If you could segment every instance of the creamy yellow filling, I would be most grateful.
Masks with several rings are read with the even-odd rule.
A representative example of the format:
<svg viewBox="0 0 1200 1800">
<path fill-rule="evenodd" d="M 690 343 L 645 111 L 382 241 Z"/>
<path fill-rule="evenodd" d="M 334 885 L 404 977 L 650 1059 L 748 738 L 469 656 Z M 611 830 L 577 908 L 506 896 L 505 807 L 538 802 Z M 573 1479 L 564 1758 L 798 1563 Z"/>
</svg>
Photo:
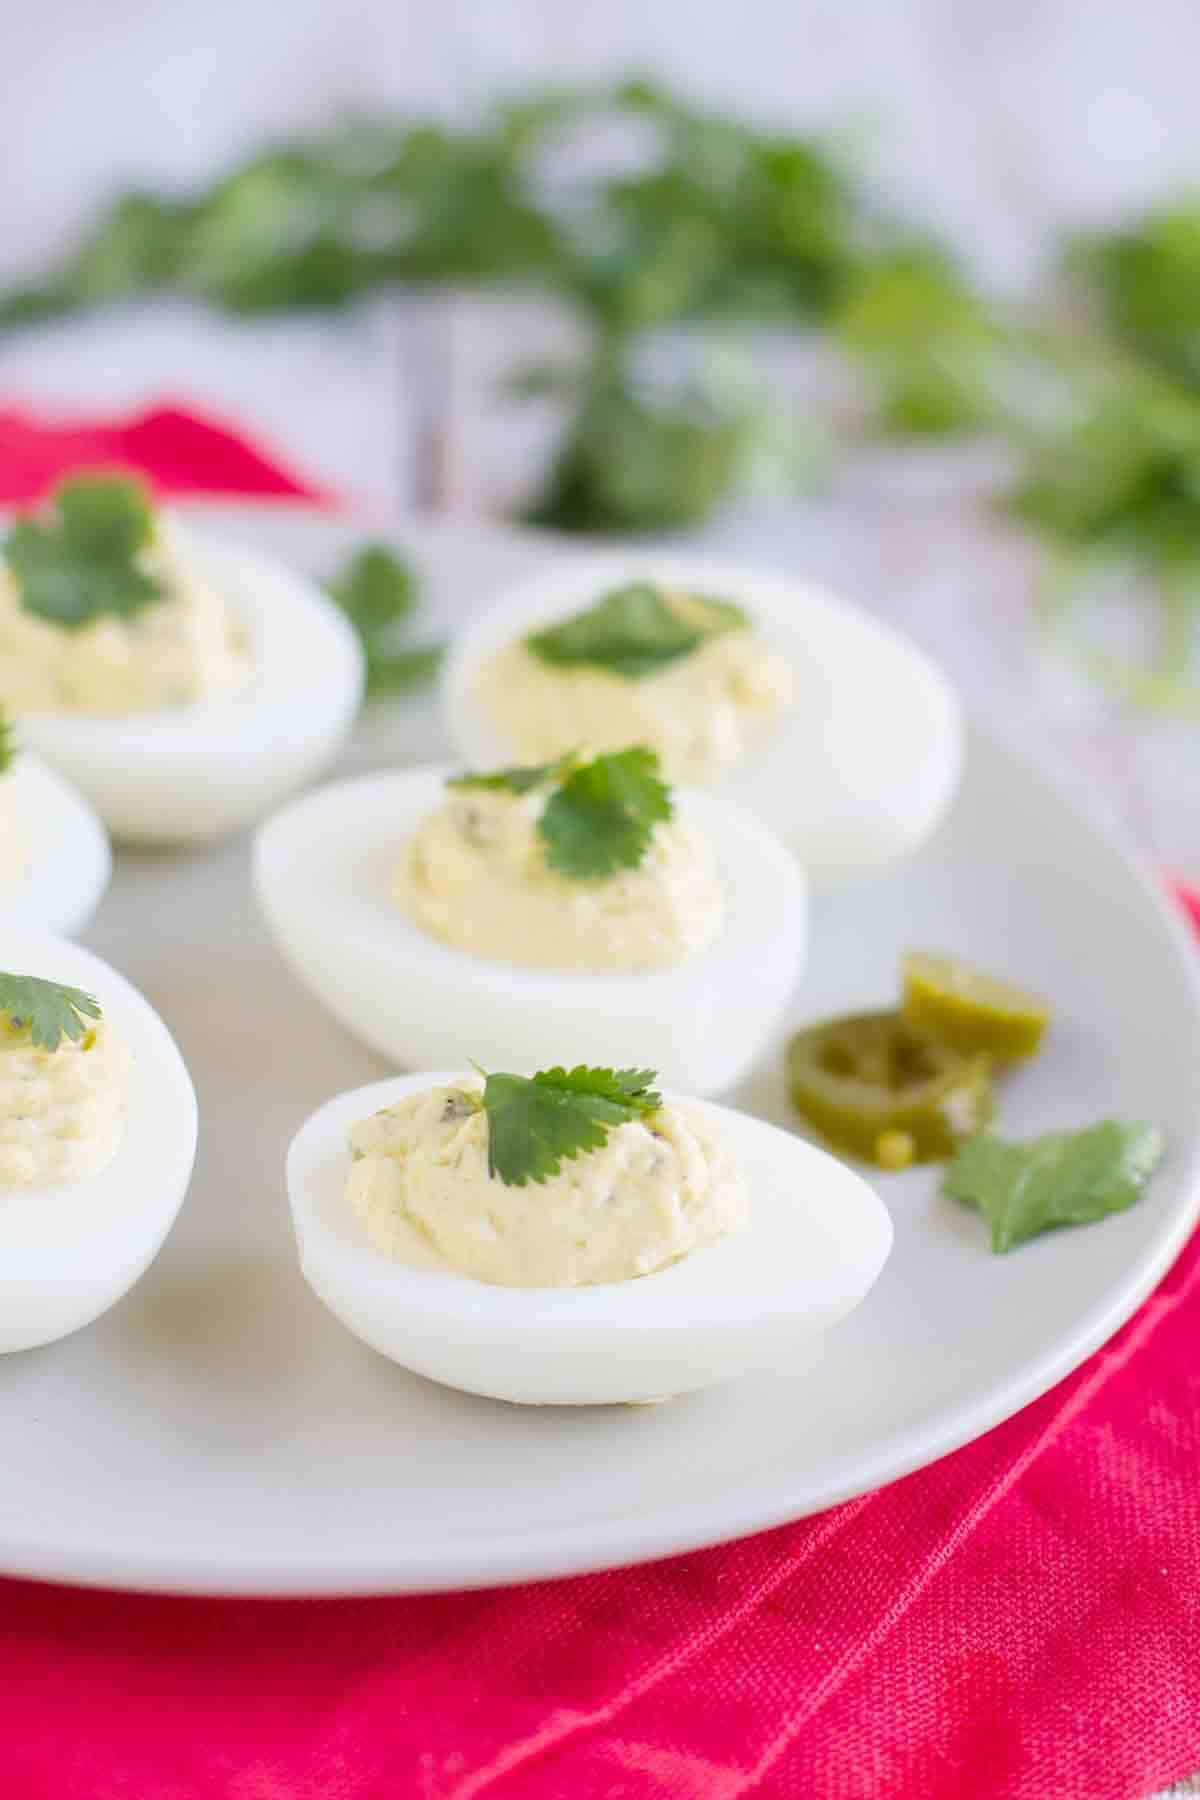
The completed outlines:
<svg viewBox="0 0 1200 1800">
<path fill-rule="evenodd" d="M 17 1030 L 7 1021 L 0 1021 L 0 1188 L 52 1185 L 78 1180 L 106 1166 L 120 1145 L 130 1056 L 103 1019 L 76 1041 L 63 1040 L 53 1052 L 34 1046 L 27 1030 Z"/>
<path fill-rule="evenodd" d="M 576 880 L 550 868 L 536 826 L 547 796 L 540 789 L 525 797 L 479 788 L 448 789 L 443 803 L 423 820 L 404 850 L 393 888 L 400 906 L 424 931 L 455 948 L 503 964 L 598 972 L 653 970 L 674 965 L 713 942 L 723 922 L 725 900 L 708 840 L 690 824 L 676 818 L 657 826 L 641 864 L 602 879 Z"/>
<path fill-rule="evenodd" d="M 596 753 L 615 751 L 637 742 L 657 751 L 666 780 L 701 785 L 716 782 L 766 746 L 780 719 L 795 703 L 795 672 L 789 661 L 750 629 L 723 631 L 657 673 L 633 680 L 593 666 L 560 667 L 545 662 L 518 640 L 483 662 L 474 681 L 474 698 L 518 761 L 547 762 L 585 743 Z M 682 617 L 689 615 L 686 597 L 663 596 Z"/>
<path fill-rule="evenodd" d="M 354 1157 L 345 1189 L 349 1204 L 375 1249 L 398 1260 L 427 1266 L 431 1253 L 460 1273 L 489 1284 L 520 1287 L 564 1287 L 624 1281 L 650 1274 L 749 1226 L 750 1200 L 744 1173 L 698 1109 L 668 1104 L 646 1119 L 614 1127 L 602 1148 L 563 1163 L 560 1174 L 540 1185 L 507 1186 L 488 1173 L 487 1118 L 474 1102 L 478 1089 L 439 1088 L 411 1096 L 351 1127 L 348 1140 Z"/>
<path fill-rule="evenodd" d="M 0 558 L 0 704 L 15 714 L 72 713 L 116 717 L 150 710 L 181 707 L 237 690 L 249 680 L 253 668 L 244 632 L 229 603 L 209 577 L 200 558 L 176 526 L 160 518 L 153 543 L 140 557 L 142 568 L 162 582 L 166 596 L 125 618 L 107 614 L 78 629 L 62 627 L 27 610 L 9 565 Z"/>
</svg>

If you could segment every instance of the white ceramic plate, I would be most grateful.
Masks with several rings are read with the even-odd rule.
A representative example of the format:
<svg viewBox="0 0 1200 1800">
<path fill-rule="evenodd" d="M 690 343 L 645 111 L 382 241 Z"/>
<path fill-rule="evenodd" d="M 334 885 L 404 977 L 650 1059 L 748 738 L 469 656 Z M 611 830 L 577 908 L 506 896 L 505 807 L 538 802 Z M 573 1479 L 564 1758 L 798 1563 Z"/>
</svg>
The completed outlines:
<svg viewBox="0 0 1200 1800">
<path fill-rule="evenodd" d="M 245 843 L 178 857 L 125 855 L 87 941 L 129 975 L 170 1025 L 195 1077 L 203 1116 L 198 1171 L 181 1218 L 152 1270 L 125 1301 L 90 1330 L 47 1350 L 0 1359 L 0 1433 L 10 1449 L 0 1490 L 0 1567 L 13 1573 L 173 1590 L 325 1593 L 442 1588 L 546 1576 L 667 1554 L 800 1516 L 902 1474 L 980 1433 L 1057 1381 L 1119 1326 L 1182 1244 L 1200 1202 L 1200 958 L 1161 895 L 1079 794 L 985 731 L 973 731 L 961 795 L 938 837 L 906 869 L 817 905 L 808 973 L 793 1018 L 882 1001 L 895 991 L 897 954 L 910 943 L 965 952 L 1052 995 L 1058 1020 L 1044 1058 L 1005 1088 L 1002 1124 L 1016 1133 L 1092 1120 L 1107 1112 L 1154 1117 L 1167 1131 L 1170 1153 L 1139 1206 L 1094 1228 L 1054 1235 L 1002 1259 L 987 1254 L 980 1225 L 920 1171 L 880 1183 L 896 1225 L 896 1251 L 864 1307 L 789 1365 L 659 1409 L 522 1410 L 459 1395 L 408 1375 L 355 1340 L 306 1291 L 290 1241 L 282 1151 L 301 1120 L 327 1097 L 388 1073 L 298 987 L 271 949 L 252 903 Z M 547 553 L 513 534 L 440 530 L 409 534 L 446 622 Z M 213 528 L 289 555 L 319 574 L 356 534 L 292 508 L 213 512 Z M 424 702 L 360 732 L 353 761 L 445 753 Z M 735 1099 L 777 1123 L 789 1119 L 775 1053 Z"/>
</svg>

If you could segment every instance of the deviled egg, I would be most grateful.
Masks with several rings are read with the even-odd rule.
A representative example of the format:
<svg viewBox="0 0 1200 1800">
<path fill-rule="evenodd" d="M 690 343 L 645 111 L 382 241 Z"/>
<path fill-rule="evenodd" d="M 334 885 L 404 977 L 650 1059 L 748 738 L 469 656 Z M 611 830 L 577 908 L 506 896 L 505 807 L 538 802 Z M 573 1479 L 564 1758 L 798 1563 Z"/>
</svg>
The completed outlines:
<svg viewBox="0 0 1200 1800">
<path fill-rule="evenodd" d="M 0 713 L 0 919 L 71 935 L 86 924 L 108 884 L 111 861 L 106 833 L 87 804 L 65 781 L 13 746 L 13 740 Z"/>
<path fill-rule="evenodd" d="M 556 1069 L 535 1075 L 432 1073 L 393 1079 L 342 1095 L 313 1114 L 293 1141 L 288 1160 L 289 1193 L 302 1270 L 313 1290 L 351 1331 L 395 1362 L 446 1385 L 485 1396 L 529 1404 L 637 1403 L 683 1394 L 786 1356 L 804 1339 L 831 1326 L 864 1298 L 885 1263 L 893 1237 L 889 1216 L 872 1189 L 845 1165 L 787 1132 L 726 1108 L 655 1092 L 650 1070 Z"/>
<path fill-rule="evenodd" d="M 659 752 L 667 778 L 712 787 L 761 817 L 797 852 L 814 882 L 831 883 L 875 868 L 917 848 L 939 821 L 955 791 L 961 759 L 961 719 L 955 696 L 926 656 L 858 608 L 807 582 L 672 552 L 613 552 L 571 560 L 502 593 L 459 638 L 447 662 L 443 692 L 449 728 L 457 752 L 474 765 L 549 760 L 584 740 L 600 751 L 640 741 Z"/>
<path fill-rule="evenodd" d="M 320 591 L 271 561 L 230 545 L 194 542 L 175 520 L 155 509 L 141 484 L 124 476 L 75 476 L 58 487 L 45 516 L 19 518 L 0 545 L 0 704 L 19 720 L 23 741 L 85 793 L 115 835 L 148 842 L 191 842 L 217 837 L 250 822 L 321 769 L 339 749 L 359 708 L 363 681 L 362 654 L 352 628 Z"/>
<path fill-rule="evenodd" d="M 698 1092 L 720 1092 L 748 1070 L 782 1016 L 804 962 L 807 934 L 806 882 L 796 860 L 757 824 L 710 795 L 672 792 L 657 778 L 654 755 L 637 747 L 605 757 L 564 758 L 554 766 L 463 776 L 444 766 L 371 776 L 323 788 L 295 802 L 261 828 L 255 845 L 255 883 L 264 915 L 297 976 L 349 1030 L 402 1067 L 438 1066 L 476 1056 L 491 1064 L 530 1067 L 563 1053 L 580 1062 L 611 1063 L 635 1040 L 668 1081 Z"/>
<path fill-rule="evenodd" d="M 123 1296 L 152 1262 L 177 1215 L 190 1181 L 197 1138 L 197 1107 L 190 1079 L 173 1040 L 153 1009 L 133 987 L 96 956 L 45 933 L 5 928 L 0 977 L 0 1353 L 46 1344 L 91 1322 Z"/>
</svg>

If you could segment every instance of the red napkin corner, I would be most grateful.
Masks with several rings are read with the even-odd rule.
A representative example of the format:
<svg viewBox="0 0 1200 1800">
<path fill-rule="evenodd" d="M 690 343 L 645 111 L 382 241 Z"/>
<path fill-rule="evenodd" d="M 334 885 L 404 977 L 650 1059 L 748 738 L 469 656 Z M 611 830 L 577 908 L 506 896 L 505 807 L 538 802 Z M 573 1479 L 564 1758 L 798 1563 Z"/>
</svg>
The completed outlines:
<svg viewBox="0 0 1200 1800">
<path fill-rule="evenodd" d="M 1194 1238 L 1156 1292 L 1113 1340 L 1050 1393 L 981 1439 L 909 1478 L 796 1525 L 649 1567 L 510 1590 L 403 1599 L 274 1602 L 163 1599 L 0 1581 L 0 1795 L 9 1800 L 602 1800 L 1130 1800 L 1200 1767 L 1200 1238 Z M 13 413 L 0 413 L 0 500 L 32 501 L 73 464 L 114 461 L 143 470 L 162 492 L 327 497 L 234 434 L 173 407 L 123 422 L 47 427 Z M 1180 892 L 1199 927 L 1200 895 Z"/>
<path fill-rule="evenodd" d="M 163 405 L 121 421 L 79 420 L 49 424 L 14 410 L 0 410 L 0 505 L 29 505 L 43 499 L 55 482 L 72 468 L 82 466 L 124 467 L 144 475 L 159 493 L 176 496 L 218 494 L 252 498 L 293 498 L 323 505 L 335 504 L 334 495 L 286 470 L 279 461 L 249 441 L 213 421 L 173 405 Z"/>
</svg>

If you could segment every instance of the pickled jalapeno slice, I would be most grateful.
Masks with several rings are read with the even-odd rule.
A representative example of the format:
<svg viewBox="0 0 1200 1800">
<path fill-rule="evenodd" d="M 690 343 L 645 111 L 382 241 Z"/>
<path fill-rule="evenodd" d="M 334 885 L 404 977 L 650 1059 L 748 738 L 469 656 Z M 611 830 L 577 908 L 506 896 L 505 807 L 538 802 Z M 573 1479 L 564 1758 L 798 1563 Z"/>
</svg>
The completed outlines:
<svg viewBox="0 0 1200 1800">
<path fill-rule="evenodd" d="M 1037 996 L 1012 983 L 995 977 L 954 956 L 911 951 L 902 959 L 903 1015 L 910 1025 L 963 1052 L 988 1055 L 996 1063 L 1017 1061 L 1033 1056 L 1039 1048 L 1050 1016 L 1048 1006 Z"/>
<path fill-rule="evenodd" d="M 989 1057 L 963 1052 L 915 1027 L 898 1011 L 890 1010 L 841 1016 L 800 1031 L 791 1039 L 787 1053 L 787 1080 L 791 1100 L 802 1117 L 836 1149 L 890 1170 L 950 1156 L 960 1141 L 981 1130 L 993 1115 Z"/>
</svg>

